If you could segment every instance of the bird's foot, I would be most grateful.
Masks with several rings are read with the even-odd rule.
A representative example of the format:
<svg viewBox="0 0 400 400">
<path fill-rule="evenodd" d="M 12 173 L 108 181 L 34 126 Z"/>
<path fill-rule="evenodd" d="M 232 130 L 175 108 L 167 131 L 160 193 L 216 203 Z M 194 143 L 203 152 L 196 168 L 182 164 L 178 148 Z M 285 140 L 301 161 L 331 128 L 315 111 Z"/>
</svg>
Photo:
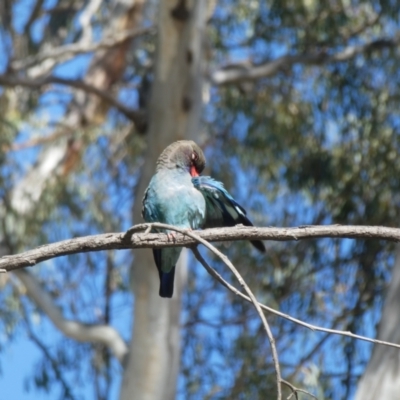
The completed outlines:
<svg viewBox="0 0 400 400">
<path fill-rule="evenodd" d="M 168 241 L 172 241 L 175 242 L 176 240 L 176 232 L 169 232 L 168 234 L 167 232 Z"/>
</svg>

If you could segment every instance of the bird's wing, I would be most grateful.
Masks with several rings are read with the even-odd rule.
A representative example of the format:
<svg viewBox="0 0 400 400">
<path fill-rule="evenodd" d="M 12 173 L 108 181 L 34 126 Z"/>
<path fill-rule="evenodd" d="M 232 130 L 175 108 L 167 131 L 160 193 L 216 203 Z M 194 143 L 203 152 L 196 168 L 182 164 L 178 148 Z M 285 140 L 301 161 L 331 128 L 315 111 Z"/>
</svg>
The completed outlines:
<svg viewBox="0 0 400 400">
<path fill-rule="evenodd" d="M 150 186 L 146 189 L 142 202 L 142 215 L 143 219 L 147 222 L 156 222 L 160 221 L 160 218 L 159 213 L 157 207 L 155 207 L 153 202 L 149 198 Z"/>
<path fill-rule="evenodd" d="M 240 206 L 226 190 L 221 182 L 216 181 L 210 177 L 206 176 L 199 176 L 192 179 L 193 186 L 203 194 L 206 205 L 206 213 L 205 220 L 202 227 L 207 228 L 227 226 L 233 226 L 238 224 L 242 224 L 246 226 L 254 226 L 247 217 L 244 208 Z M 265 245 L 260 241 L 252 241 L 251 243 L 259 250 L 263 252 L 265 251 Z"/>
<path fill-rule="evenodd" d="M 153 249 L 153 256 L 159 275 L 160 283 L 159 296 L 164 297 L 171 298 L 173 294 L 174 282 L 175 266 L 181 252 L 181 248 L 168 248 L 166 249 Z M 154 190 L 154 186 L 152 182 L 150 182 L 149 186 L 145 192 L 142 203 L 142 215 L 146 222 L 163 222 L 162 214 L 161 214 L 159 206 L 159 200 L 156 195 Z M 164 231 L 162 230 L 154 230 L 157 231 Z"/>
<path fill-rule="evenodd" d="M 207 176 L 200 176 L 192 178 L 192 182 L 197 190 L 201 191 L 206 203 L 206 214 L 203 228 L 208 228 L 226 226 L 233 226 L 241 223 L 245 224 L 243 220 L 247 220 L 248 224 L 252 225 L 246 216 L 246 212 L 232 197 L 225 189 L 222 183 L 215 180 Z"/>
</svg>

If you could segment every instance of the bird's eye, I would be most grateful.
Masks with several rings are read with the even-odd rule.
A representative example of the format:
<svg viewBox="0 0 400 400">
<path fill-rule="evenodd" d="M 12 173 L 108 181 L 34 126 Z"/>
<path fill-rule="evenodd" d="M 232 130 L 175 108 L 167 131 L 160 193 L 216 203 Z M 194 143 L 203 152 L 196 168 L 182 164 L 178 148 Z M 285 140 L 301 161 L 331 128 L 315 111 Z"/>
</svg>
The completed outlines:
<svg viewBox="0 0 400 400">
<path fill-rule="evenodd" d="M 193 161 L 197 161 L 199 157 L 197 153 L 195 152 L 193 152 L 192 155 L 192 159 Z"/>
</svg>

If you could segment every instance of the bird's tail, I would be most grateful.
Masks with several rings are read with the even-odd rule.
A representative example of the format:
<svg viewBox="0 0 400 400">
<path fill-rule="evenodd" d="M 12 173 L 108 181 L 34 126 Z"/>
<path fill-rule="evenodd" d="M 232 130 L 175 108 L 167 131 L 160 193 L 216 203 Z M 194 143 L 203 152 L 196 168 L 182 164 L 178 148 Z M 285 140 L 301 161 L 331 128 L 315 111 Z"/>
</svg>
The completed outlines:
<svg viewBox="0 0 400 400">
<path fill-rule="evenodd" d="M 159 275 L 160 281 L 160 286 L 159 293 L 160 297 L 169 298 L 173 297 L 174 285 L 175 265 L 179 257 L 180 251 L 181 253 L 181 248 L 172 248 L 170 249 L 153 249 L 154 260 L 156 264 Z"/>
<path fill-rule="evenodd" d="M 175 265 L 170 271 L 170 272 L 166 273 L 161 271 L 159 271 L 160 280 L 160 284 L 159 295 L 164 298 L 171 298 L 173 294 L 174 286 Z"/>
</svg>

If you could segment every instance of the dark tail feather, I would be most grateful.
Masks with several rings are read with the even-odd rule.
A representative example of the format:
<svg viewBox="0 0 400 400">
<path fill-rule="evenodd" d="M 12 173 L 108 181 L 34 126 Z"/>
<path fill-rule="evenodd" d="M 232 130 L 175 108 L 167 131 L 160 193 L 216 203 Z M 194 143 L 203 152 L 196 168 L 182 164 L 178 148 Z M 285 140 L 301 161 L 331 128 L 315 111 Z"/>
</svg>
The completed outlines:
<svg viewBox="0 0 400 400">
<path fill-rule="evenodd" d="M 161 268 L 161 249 L 153 249 L 153 254 L 154 260 L 156 264 L 159 275 L 160 281 L 160 286 L 159 293 L 160 297 L 167 298 L 171 298 L 173 294 L 174 286 L 175 265 L 169 272 L 163 272 Z"/>
<path fill-rule="evenodd" d="M 170 298 L 173 296 L 174 284 L 175 267 L 174 267 L 169 271 L 171 272 L 166 273 L 161 271 L 160 276 L 160 284 L 159 295 L 164 298 Z"/>
<path fill-rule="evenodd" d="M 251 244 L 258 250 L 263 253 L 267 252 L 266 251 L 266 249 L 264 243 L 261 241 L 257 240 L 255 241 L 251 241 Z"/>
<path fill-rule="evenodd" d="M 258 250 L 263 253 L 264 253 L 267 251 L 263 242 L 259 240 L 253 240 L 255 241 L 251 241 L 251 244 Z M 240 215 L 240 219 L 239 222 L 243 224 L 245 226 L 254 226 L 252 223 L 246 216 Z"/>
</svg>

